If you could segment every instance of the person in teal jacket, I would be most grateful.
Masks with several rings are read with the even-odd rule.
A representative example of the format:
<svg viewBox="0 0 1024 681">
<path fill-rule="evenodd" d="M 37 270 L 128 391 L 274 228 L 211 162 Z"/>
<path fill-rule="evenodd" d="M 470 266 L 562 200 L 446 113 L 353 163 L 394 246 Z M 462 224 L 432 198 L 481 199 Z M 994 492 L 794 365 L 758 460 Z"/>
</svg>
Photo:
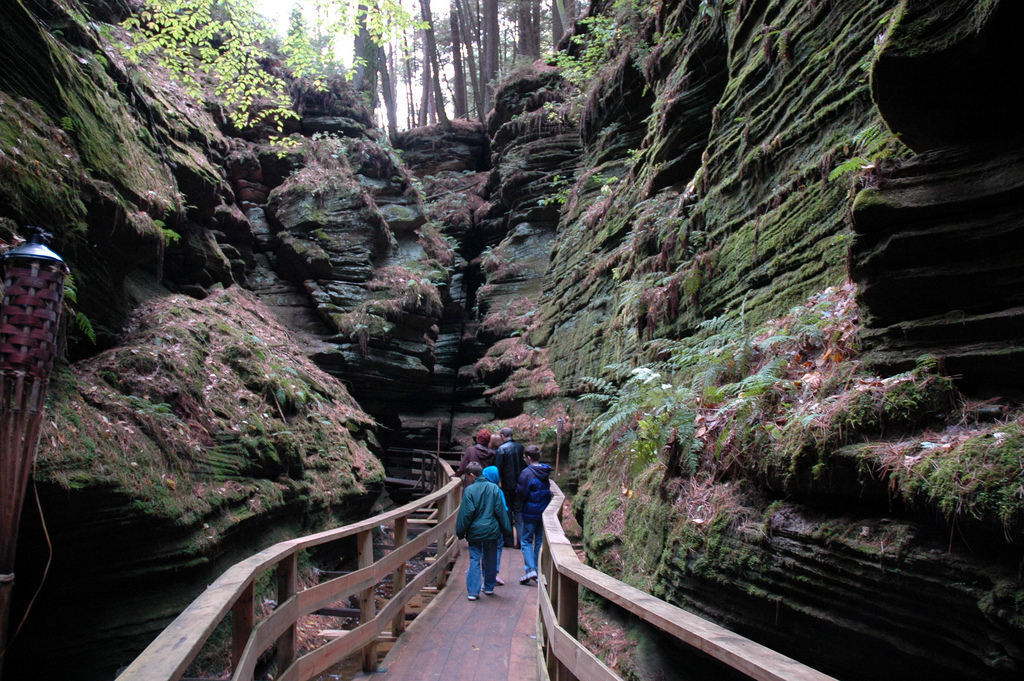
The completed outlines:
<svg viewBox="0 0 1024 681">
<path fill-rule="evenodd" d="M 482 476 L 482 468 L 478 462 L 469 462 L 466 472 L 472 481 L 463 496 L 456 523 L 456 534 L 460 539 L 464 538 L 469 542 L 470 563 L 466 579 L 469 600 L 477 600 L 482 585 L 485 595 L 492 595 L 496 584 L 497 564 L 497 543 L 513 531 L 499 488 Z"/>
<path fill-rule="evenodd" d="M 500 487 L 500 475 L 497 467 L 493 465 L 483 468 L 482 474 L 484 478 Z M 501 563 L 504 541 L 499 541 L 497 545 L 496 572 L 496 585 L 504 585 L 505 583 L 500 576 Z M 507 514 L 509 510 L 503 496 L 503 505 Z"/>
</svg>

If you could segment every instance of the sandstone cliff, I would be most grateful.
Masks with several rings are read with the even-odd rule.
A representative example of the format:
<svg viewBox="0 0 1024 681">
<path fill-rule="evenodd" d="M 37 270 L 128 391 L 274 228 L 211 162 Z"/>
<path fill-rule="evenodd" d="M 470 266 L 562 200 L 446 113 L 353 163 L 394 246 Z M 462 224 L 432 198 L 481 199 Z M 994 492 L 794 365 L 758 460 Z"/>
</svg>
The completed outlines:
<svg viewBox="0 0 1024 681">
<path fill-rule="evenodd" d="M 1020 157 L 1002 80 L 1017 64 L 1004 31 L 1020 11 L 1009 3 L 845 2 L 738 2 L 595 3 L 568 43 L 567 81 L 591 67 L 584 90 L 553 82 L 541 66 L 506 83 L 492 117 L 499 196 L 519 216 L 563 201 L 547 271 L 520 306 L 540 314 L 516 320 L 526 333 L 501 375 L 549 365 L 560 399 L 588 396 L 569 410 L 574 426 L 571 463 L 587 551 L 596 565 L 844 679 L 874 678 L 881 667 L 907 678 L 1014 678 L 1024 665 L 1019 544 L 1021 521 L 1018 394 L 1020 227 L 1014 206 Z M 539 151 L 558 143 L 558 129 L 530 139 L 560 116 L 579 129 L 579 155 L 551 166 Z M 606 63 L 592 64 L 594 42 L 607 41 Z M 485 294 L 501 295 L 507 274 L 501 271 Z M 548 193 L 530 194 L 532 177 L 543 177 Z M 500 248 L 516 248 L 511 234 Z"/>
</svg>

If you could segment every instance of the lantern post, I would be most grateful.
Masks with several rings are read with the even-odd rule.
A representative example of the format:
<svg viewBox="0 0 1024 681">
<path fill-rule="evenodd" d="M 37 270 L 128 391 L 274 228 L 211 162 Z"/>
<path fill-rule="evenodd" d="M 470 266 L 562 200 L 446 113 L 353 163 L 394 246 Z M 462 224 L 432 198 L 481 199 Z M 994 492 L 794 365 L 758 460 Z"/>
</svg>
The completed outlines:
<svg viewBox="0 0 1024 681">
<path fill-rule="evenodd" d="M 38 228 L 29 228 L 31 234 L 27 242 L 3 255 L 4 283 L 2 306 L 0 310 L 0 676 L 7 647 L 11 597 L 14 585 L 14 558 L 22 506 L 38 443 L 45 405 L 46 390 L 56 353 L 57 333 L 61 315 L 64 279 L 67 271 L 64 261 L 46 246 L 47 234 Z"/>
<path fill-rule="evenodd" d="M 560 417 L 558 417 L 556 425 L 556 451 L 555 476 L 557 479 L 559 467 L 562 433 L 564 420 Z"/>
</svg>

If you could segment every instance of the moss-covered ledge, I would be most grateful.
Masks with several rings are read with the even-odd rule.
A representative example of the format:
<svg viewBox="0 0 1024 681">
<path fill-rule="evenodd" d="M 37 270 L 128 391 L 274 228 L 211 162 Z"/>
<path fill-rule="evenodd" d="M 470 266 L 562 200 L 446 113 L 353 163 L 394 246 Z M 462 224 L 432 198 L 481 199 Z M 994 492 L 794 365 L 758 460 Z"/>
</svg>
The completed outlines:
<svg viewBox="0 0 1024 681">
<path fill-rule="evenodd" d="M 278 540 L 363 518 L 383 488 L 383 467 L 373 453 L 372 422 L 354 403 L 343 386 L 306 359 L 293 345 L 288 334 L 250 294 L 233 287 L 200 301 L 178 296 L 149 302 L 135 314 L 120 346 L 56 373 L 35 474 L 55 557 L 34 612 L 66 612 L 77 624 L 64 633 L 57 653 L 48 644 L 52 623 L 30 618 L 11 656 L 11 674 L 45 646 L 48 654 L 31 660 L 34 673 L 50 676 L 73 665 L 92 678 L 106 678 L 131 658 L 225 566 Z M 35 513 L 28 508 L 19 548 L 20 572 L 28 589 L 41 572 L 47 546 Z"/>
</svg>

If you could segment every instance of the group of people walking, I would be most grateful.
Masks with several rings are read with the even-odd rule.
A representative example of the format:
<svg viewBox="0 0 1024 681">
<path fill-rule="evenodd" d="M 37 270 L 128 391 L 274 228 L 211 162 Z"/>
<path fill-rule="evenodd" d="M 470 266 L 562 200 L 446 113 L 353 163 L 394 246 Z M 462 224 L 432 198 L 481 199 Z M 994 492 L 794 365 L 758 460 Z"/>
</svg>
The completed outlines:
<svg viewBox="0 0 1024 681">
<path fill-rule="evenodd" d="M 456 524 L 457 537 L 468 539 L 470 563 L 466 579 L 469 600 L 477 600 L 482 589 L 484 594 L 493 595 L 494 587 L 506 584 L 499 575 L 502 550 L 506 548 L 520 549 L 523 553 L 524 573 L 519 582 L 526 587 L 536 583 L 539 552 L 543 537 L 542 515 L 552 497 L 549 479 L 551 467 L 541 461 L 541 449 L 535 445 L 525 446 L 514 440 L 512 429 L 505 427 L 495 437 L 486 429 L 477 432 L 475 444 L 466 449 L 455 475 L 463 478 L 466 485 Z"/>
</svg>

